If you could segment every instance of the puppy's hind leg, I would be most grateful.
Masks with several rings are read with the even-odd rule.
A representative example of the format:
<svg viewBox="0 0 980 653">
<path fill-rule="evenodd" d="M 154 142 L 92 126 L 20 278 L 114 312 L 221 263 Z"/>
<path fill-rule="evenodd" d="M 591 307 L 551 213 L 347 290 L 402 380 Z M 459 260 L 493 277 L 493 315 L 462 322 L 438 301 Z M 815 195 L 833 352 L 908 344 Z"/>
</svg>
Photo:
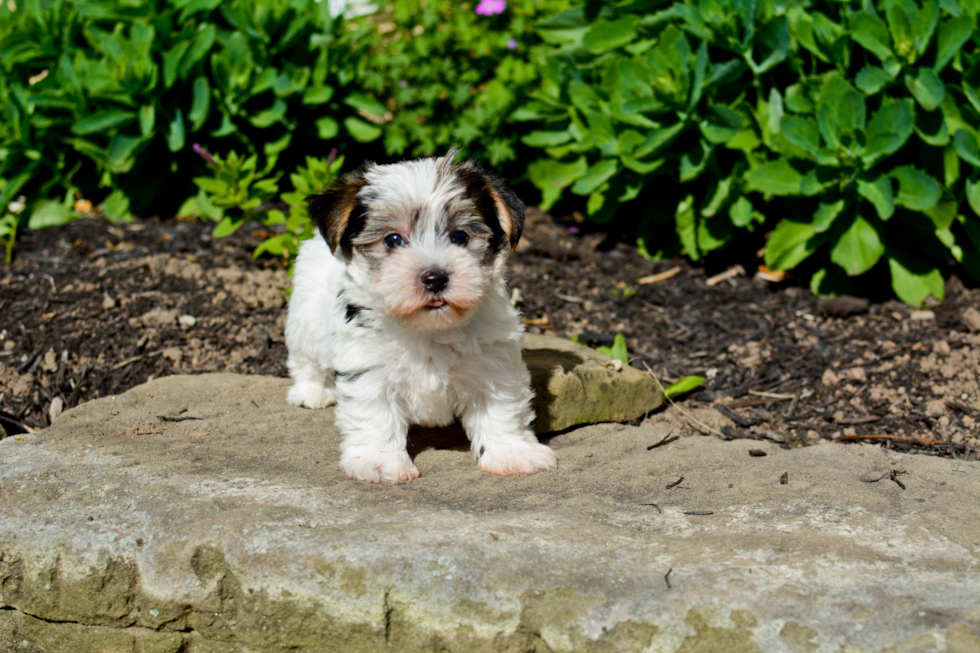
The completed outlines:
<svg viewBox="0 0 980 653">
<path fill-rule="evenodd" d="M 336 403 L 335 383 L 333 377 L 333 370 L 324 367 L 318 362 L 308 357 L 291 355 L 288 359 L 287 366 L 294 383 L 287 394 L 287 402 L 292 405 L 316 409 L 324 408 Z"/>
</svg>

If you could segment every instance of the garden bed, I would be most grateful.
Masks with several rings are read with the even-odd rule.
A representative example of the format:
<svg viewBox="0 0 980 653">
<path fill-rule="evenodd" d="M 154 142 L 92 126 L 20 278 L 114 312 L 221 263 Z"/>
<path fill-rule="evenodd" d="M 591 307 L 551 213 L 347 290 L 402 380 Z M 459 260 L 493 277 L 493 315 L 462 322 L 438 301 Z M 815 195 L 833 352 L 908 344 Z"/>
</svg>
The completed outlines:
<svg viewBox="0 0 980 653">
<path fill-rule="evenodd" d="M 829 439 L 848 441 L 870 440 L 895 449 L 976 460 L 980 446 L 977 422 L 980 417 L 980 325 L 968 318 L 980 303 L 980 293 L 954 278 L 947 285 L 946 302 L 931 311 L 913 311 L 897 301 L 865 306 L 823 302 L 804 288 L 737 275 L 710 285 L 707 271 L 682 261 L 648 262 L 634 248 L 606 240 L 601 233 L 578 233 L 578 224 L 557 222 L 533 210 L 510 276 L 531 332 L 543 332 L 596 344 L 610 344 L 615 333 L 625 334 L 634 366 L 654 369 L 665 383 L 690 374 L 708 377 L 702 389 L 686 397 L 685 407 L 726 437 L 767 439 L 789 446 L 811 445 Z M 283 333 L 288 276 L 278 260 L 252 260 L 250 253 L 263 234 L 245 227 L 228 239 L 212 239 L 210 224 L 149 220 L 122 226 L 84 219 L 59 230 L 26 231 L 19 240 L 16 260 L 0 272 L 0 406 L 5 418 L 36 429 L 50 424 L 51 414 L 96 397 L 120 393 L 152 377 L 218 371 L 286 376 Z M 641 278 L 676 270 L 653 283 L 637 283 Z"/>
</svg>

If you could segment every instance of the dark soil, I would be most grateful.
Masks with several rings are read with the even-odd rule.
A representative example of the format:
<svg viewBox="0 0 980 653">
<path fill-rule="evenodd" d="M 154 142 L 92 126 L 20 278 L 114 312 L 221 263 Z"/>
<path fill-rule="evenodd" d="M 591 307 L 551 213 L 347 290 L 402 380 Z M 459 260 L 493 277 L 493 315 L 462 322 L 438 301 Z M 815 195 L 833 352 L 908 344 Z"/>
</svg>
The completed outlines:
<svg viewBox="0 0 980 653">
<path fill-rule="evenodd" d="M 976 460 L 980 446 L 980 333 L 971 333 L 963 312 L 980 304 L 980 292 L 951 279 L 945 303 L 929 312 L 915 312 L 900 303 L 823 302 L 789 280 L 778 285 L 742 274 L 709 286 L 705 269 L 681 261 L 647 262 L 630 246 L 605 240 L 601 233 L 577 234 L 578 224 L 557 222 L 533 210 L 510 275 L 530 329 L 608 346 L 617 332 L 625 335 L 634 367 L 651 368 L 665 385 L 689 374 L 707 377 L 704 386 L 683 399 L 685 409 L 728 438 L 750 437 L 797 447 L 830 440 L 878 442 L 890 448 Z M 35 429 L 49 424 L 53 401 L 67 408 L 96 397 L 117 394 L 156 376 L 217 371 L 286 375 L 283 331 L 288 277 L 279 261 L 250 258 L 262 232 L 243 229 L 227 239 L 211 239 L 209 224 L 149 220 L 121 227 L 84 219 L 62 229 L 23 233 L 12 266 L 0 268 L 0 404 L 9 431 L 19 423 Z M 668 279 L 641 285 L 639 278 L 680 268 Z"/>
</svg>

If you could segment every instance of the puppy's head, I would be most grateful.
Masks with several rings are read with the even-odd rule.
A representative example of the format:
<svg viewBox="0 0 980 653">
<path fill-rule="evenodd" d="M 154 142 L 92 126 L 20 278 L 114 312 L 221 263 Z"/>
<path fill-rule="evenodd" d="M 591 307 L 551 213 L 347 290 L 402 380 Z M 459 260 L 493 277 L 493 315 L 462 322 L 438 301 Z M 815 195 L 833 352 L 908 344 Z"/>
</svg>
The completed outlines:
<svg viewBox="0 0 980 653">
<path fill-rule="evenodd" d="M 419 330 L 436 331 L 462 324 L 482 300 L 490 284 L 503 276 L 509 252 L 516 247 L 523 227 L 525 206 L 509 188 L 471 162 L 454 163 L 455 149 L 442 158 L 432 158 L 387 165 L 370 165 L 345 177 L 326 192 L 309 197 L 309 213 L 336 257 L 347 265 L 349 275 L 372 306 Z"/>
</svg>

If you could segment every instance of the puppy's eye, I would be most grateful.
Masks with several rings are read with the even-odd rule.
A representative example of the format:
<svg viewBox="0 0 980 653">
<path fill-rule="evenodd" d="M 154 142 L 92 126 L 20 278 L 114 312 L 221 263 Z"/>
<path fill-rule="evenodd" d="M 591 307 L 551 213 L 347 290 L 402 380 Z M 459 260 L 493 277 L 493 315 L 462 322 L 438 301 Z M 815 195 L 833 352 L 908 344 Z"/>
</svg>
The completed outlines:
<svg viewBox="0 0 980 653">
<path fill-rule="evenodd" d="M 405 244 L 403 239 L 398 233 L 393 233 L 386 236 L 383 240 L 386 247 L 392 249 L 403 246 Z"/>
<path fill-rule="evenodd" d="M 453 244 L 460 246 L 464 246 L 468 243 L 469 236 L 466 232 L 460 231 L 456 231 L 451 234 L 450 239 Z"/>
</svg>

